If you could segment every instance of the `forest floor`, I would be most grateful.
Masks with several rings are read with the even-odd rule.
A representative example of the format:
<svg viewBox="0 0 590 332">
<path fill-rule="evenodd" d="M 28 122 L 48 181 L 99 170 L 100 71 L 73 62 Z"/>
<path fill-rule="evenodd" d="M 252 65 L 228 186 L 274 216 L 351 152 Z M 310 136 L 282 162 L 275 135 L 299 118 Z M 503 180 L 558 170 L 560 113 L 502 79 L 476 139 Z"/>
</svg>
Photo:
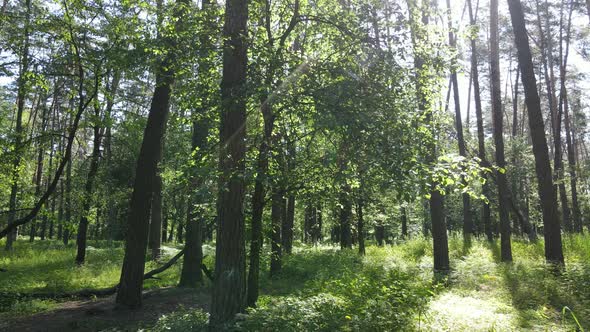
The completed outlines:
<svg viewBox="0 0 590 332">
<path fill-rule="evenodd" d="M 543 263 L 543 244 L 519 240 L 513 242 L 514 264 L 499 263 L 498 245 L 476 240 L 467 249 L 459 237 L 452 237 L 449 243 L 452 271 L 445 280 L 432 281 L 431 241 L 417 238 L 396 245 L 383 247 L 368 246 L 366 257 L 361 258 L 354 252 L 342 252 L 331 246 L 296 246 L 294 254 L 285 258 L 282 274 L 277 278 L 270 279 L 266 270 L 261 273 L 261 296 L 258 309 L 252 311 L 242 326 L 242 330 L 286 331 L 337 330 L 364 331 L 413 330 L 436 331 L 567 331 L 590 328 L 590 235 L 564 238 L 566 269 L 557 275 Z M 45 292 L 52 293 L 110 287 L 118 281 L 122 250 L 121 243 L 93 242 L 88 254 L 88 264 L 77 268 L 74 263 L 75 248 L 50 241 L 30 243 L 23 240 L 18 242 L 14 253 L 0 253 L 0 266 L 7 272 L 0 272 L 0 331 L 94 331 L 183 330 L 174 322 L 162 329 L 153 326 L 164 316 L 176 311 L 199 310 L 206 313 L 209 302 L 209 285 L 194 291 L 174 288 L 180 272 L 180 264 L 175 265 L 155 279 L 147 280 L 144 307 L 139 311 L 114 310 L 113 297 L 86 299 L 48 299 L 30 298 L 27 294 Z M 212 246 L 205 246 L 206 264 L 212 266 Z M 167 247 L 164 261 L 179 249 Z M 268 266 L 268 256 L 264 255 L 261 266 Z M 158 264 L 149 262 L 146 271 Z M 180 315 L 177 320 L 185 320 L 187 315 Z"/>
</svg>

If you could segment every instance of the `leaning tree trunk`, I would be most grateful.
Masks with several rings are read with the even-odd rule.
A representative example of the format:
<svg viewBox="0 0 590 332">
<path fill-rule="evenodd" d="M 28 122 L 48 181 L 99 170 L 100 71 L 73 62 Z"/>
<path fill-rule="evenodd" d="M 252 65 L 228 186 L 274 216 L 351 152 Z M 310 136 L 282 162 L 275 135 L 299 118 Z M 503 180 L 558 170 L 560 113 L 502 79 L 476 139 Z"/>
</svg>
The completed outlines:
<svg viewBox="0 0 590 332">
<path fill-rule="evenodd" d="M 552 181 L 552 174 L 543 119 L 534 70 L 522 6 L 519 0 L 508 0 L 508 2 L 518 55 L 527 108 L 530 132 L 533 146 L 533 152 L 535 159 L 535 166 L 538 183 L 538 189 L 543 217 L 546 261 L 559 264 L 564 263 L 556 193 Z"/>
<path fill-rule="evenodd" d="M 503 126 L 503 115 L 501 95 L 499 55 L 498 11 L 498 0 L 491 0 L 490 7 L 490 37 L 491 59 L 491 69 L 492 113 L 494 129 L 493 133 L 496 150 L 496 161 L 497 165 L 500 169 L 496 172 L 497 180 L 500 223 L 501 245 L 501 259 L 504 263 L 512 261 L 511 240 L 511 231 L 508 210 L 510 197 L 509 196 L 507 179 L 506 174 L 506 165 L 504 153 Z"/>
<path fill-rule="evenodd" d="M 228 0 L 226 3 L 223 33 L 223 65 L 221 86 L 220 142 L 221 142 L 219 165 L 220 170 L 217 235 L 215 265 L 215 276 L 212 296 L 210 326 L 212 330 L 220 329 L 223 324 L 231 320 L 238 313 L 245 309 L 246 301 L 245 250 L 243 205 L 245 190 L 244 174 L 245 170 L 246 100 L 247 42 L 248 1 L 244 0 Z"/>
</svg>

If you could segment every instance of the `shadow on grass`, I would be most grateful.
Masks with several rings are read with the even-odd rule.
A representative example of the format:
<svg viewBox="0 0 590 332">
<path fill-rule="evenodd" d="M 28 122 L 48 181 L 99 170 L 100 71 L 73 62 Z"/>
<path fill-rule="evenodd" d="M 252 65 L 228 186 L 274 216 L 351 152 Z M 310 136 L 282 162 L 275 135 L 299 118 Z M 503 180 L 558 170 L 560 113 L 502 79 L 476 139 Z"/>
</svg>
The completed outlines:
<svg viewBox="0 0 590 332">
<path fill-rule="evenodd" d="M 514 247 L 516 255 L 514 263 L 501 263 L 500 249 L 496 241 L 489 243 L 489 247 L 497 264 L 498 274 L 510 297 L 510 301 L 518 316 L 518 325 L 524 328 L 530 328 L 541 322 L 551 323 L 555 325 L 569 324 L 563 326 L 567 330 L 576 330 L 572 316 L 563 318 L 562 311 L 564 307 L 571 308 L 574 313 L 582 314 L 587 312 L 588 305 L 590 301 L 590 291 L 581 289 L 579 284 L 590 283 L 590 274 L 588 274 L 588 280 L 584 280 L 580 273 L 574 270 L 547 264 L 531 251 L 531 243 L 521 243 L 517 240 Z M 584 328 L 588 329 L 590 321 L 586 317 L 578 315 L 577 318 Z M 587 262 L 584 266 L 588 269 Z"/>
</svg>

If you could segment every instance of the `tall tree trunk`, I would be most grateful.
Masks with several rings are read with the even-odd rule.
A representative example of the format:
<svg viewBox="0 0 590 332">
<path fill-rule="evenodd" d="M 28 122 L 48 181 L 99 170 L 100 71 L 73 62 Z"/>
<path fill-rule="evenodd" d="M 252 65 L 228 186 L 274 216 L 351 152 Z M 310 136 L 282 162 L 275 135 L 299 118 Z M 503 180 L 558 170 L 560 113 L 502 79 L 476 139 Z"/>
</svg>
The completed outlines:
<svg viewBox="0 0 590 332">
<path fill-rule="evenodd" d="M 26 0 L 25 3 L 26 8 L 25 15 L 23 52 L 20 61 L 19 76 L 17 82 L 17 105 L 15 125 L 14 136 L 14 158 L 12 162 L 11 188 L 9 202 L 9 208 L 8 223 L 9 225 L 14 222 L 16 218 L 17 200 L 19 176 L 19 172 L 22 156 L 22 143 L 24 132 L 22 121 L 25 105 L 25 101 L 27 94 L 27 73 L 29 69 L 29 39 L 31 15 L 31 0 Z M 16 241 L 17 233 L 17 229 L 15 228 L 8 234 L 5 246 L 5 250 L 13 250 L 13 241 Z"/>
<path fill-rule="evenodd" d="M 271 138 L 274 126 L 274 117 L 270 103 L 268 101 L 268 97 L 266 94 L 261 101 L 260 109 L 264 120 L 264 128 L 262 140 L 259 147 L 257 163 L 257 173 L 255 183 L 254 193 L 252 197 L 252 210 L 251 233 L 250 250 L 247 293 L 247 306 L 254 307 L 258 298 L 259 290 L 260 252 L 262 248 L 262 235 L 263 237 L 262 217 L 264 209 L 266 192 L 265 184 L 268 171 Z"/>
<path fill-rule="evenodd" d="M 558 214 L 556 193 L 553 186 L 551 168 L 540 103 L 534 71 L 534 67 L 531 54 L 522 6 L 519 0 L 508 0 L 508 2 L 518 55 L 527 108 L 530 130 L 533 146 L 533 151 L 535 158 L 535 167 L 537 176 L 539 196 L 540 197 L 543 216 L 546 261 L 559 264 L 564 264 L 559 218 Z"/>
<path fill-rule="evenodd" d="M 218 329 L 226 322 L 230 321 L 235 315 L 245 309 L 246 295 L 244 225 L 243 205 L 245 190 L 245 184 L 243 176 L 245 169 L 246 102 L 247 38 L 248 4 L 246 0 L 228 0 L 226 3 L 223 33 L 223 65 L 221 85 L 220 157 L 219 164 L 220 169 L 217 238 L 215 264 L 215 277 L 212 297 L 210 326 L 212 330 Z"/>
<path fill-rule="evenodd" d="M 567 97 L 566 79 L 567 77 L 567 64 L 569 53 L 572 13 L 573 15 L 573 6 L 572 1 L 569 1 L 569 12 L 567 21 L 566 36 L 563 36 L 563 3 L 561 8 L 560 31 L 560 84 L 559 115 L 565 113 L 564 123 L 566 134 L 566 146 L 568 162 L 568 171 L 570 175 L 570 185 L 572 200 L 573 219 L 570 219 L 570 211 L 564 208 L 563 212 L 564 224 L 569 231 L 581 232 L 581 225 L 580 212 L 577 194 L 577 190 L 575 166 L 575 161 L 570 131 L 569 114 L 569 107 Z M 562 205 L 567 206 L 567 199 L 565 191 L 565 182 L 560 182 L 560 195 L 562 198 Z M 565 38 L 565 52 L 563 49 L 563 42 Z"/>
<path fill-rule="evenodd" d="M 291 188 L 287 195 L 287 208 L 285 221 L 283 225 L 281 230 L 282 232 L 281 237 L 283 253 L 287 254 L 292 254 L 293 238 L 293 233 L 295 214 L 295 201 L 296 197 L 295 193 Z M 288 140 L 287 143 L 288 156 L 287 163 L 287 169 L 289 173 L 293 172 L 295 168 L 295 152 L 296 154 L 295 142 L 292 140 Z"/>
<path fill-rule="evenodd" d="M 481 101 L 479 81 L 478 60 L 476 44 L 477 36 L 471 36 L 471 73 L 473 85 L 476 114 L 477 133 L 478 143 L 478 156 L 480 160 L 480 165 L 484 167 L 488 167 L 487 156 L 486 158 L 483 119 L 483 115 Z M 481 214 L 483 229 L 488 241 L 493 241 L 490 207 L 489 201 L 483 201 Z M 471 26 L 476 26 L 476 18 L 473 12 L 471 0 L 468 0 L 468 8 Z M 490 195 L 489 181 L 486 181 L 482 186 L 482 192 L 485 197 L 489 199 Z M 486 178 L 486 173 L 481 175 Z"/>
<path fill-rule="evenodd" d="M 72 159 L 67 163 L 66 168 L 65 203 L 65 219 L 63 235 L 62 241 L 66 247 L 69 243 L 72 212 L 72 208 L 73 209 L 71 197 L 72 191 Z M 71 124 L 71 119 L 69 120 L 70 124 Z"/>
<path fill-rule="evenodd" d="M 40 141 L 39 145 L 37 157 L 37 166 L 35 176 L 35 196 L 36 198 L 40 197 L 41 193 L 42 182 L 44 161 L 44 157 L 45 153 L 43 144 Z M 41 133 L 45 133 L 48 120 L 48 109 L 43 106 L 41 130 Z M 33 221 L 30 226 L 30 242 L 33 242 L 35 234 L 36 222 L 37 221 Z"/>
<path fill-rule="evenodd" d="M 91 205 L 95 179 L 98 171 L 100 152 L 101 138 L 100 109 L 97 101 L 94 108 L 93 143 L 93 150 L 90 159 L 90 165 L 84 189 L 84 192 L 82 200 L 82 208 L 77 235 L 77 253 L 75 261 L 77 265 L 81 265 L 85 263 L 87 237 L 89 220 L 88 221 Z"/>
<path fill-rule="evenodd" d="M 203 258 L 202 244 L 205 224 L 204 211 L 201 207 L 205 202 L 202 186 L 204 185 L 205 179 L 198 175 L 195 168 L 190 174 L 191 193 L 187 209 L 189 218 L 186 227 L 186 237 L 185 252 L 179 286 L 184 287 L 196 287 L 202 284 L 203 280 L 201 269 Z M 210 103 L 209 98 L 206 96 L 202 98 L 201 104 L 204 106 L 194 115 L 192 138 L 193 159 L 198 167 L 198 162 L 202 157 L 202 151 L 206 151 L 210 125 L 207 119 L 197 119 L 196 115 L 206 112 Z M 208 11 L 204 14 L 209 16 L 209 2 L 206 0 L 202 2 L 202 11 Z M 209 68 L 204 56 L 202 59 L 202 68 Z M 203 48 L 209 44 L 202 44 Z"/>
<path fill-rule="evenodd" d="M 410 13 L 412 29 L 412 39 L 414 50 L 414 66 L 416 70 L 416 86 L 418 105 L 419 109 L 425 114 L 425 123 L 432 123 L 433 119 L 432 115 L 433 109 L 430 99 L 430 88 L 428 85 L 429 78 L 428 67 L 424 58 L 423 43 L 428 42 L 428 36 L 425 28 L 429 25 L 428 6 L 429 2 L 424 0 L 420 2 L 420 7 L 412 1 L 414 0 L 408 0 L 408 5 L 410 9 Z M 443 198 L 437 187 L 437 183 L 432 183 L 430 189 L 430 221 L 432 229 L 433 243 L 434 271 L 445 272 L 449 270 L 448 239 L 446 223 L 443 212 Z M 426 163 L 433 167 L 436 162 L 436 143 L 433 139 L 428 145 L 429 154 Z"/>
<path fill-rule="evenodd" d="M 453 57 L 451 67 L 451 79 L 453 86 L 453 90 L 455 114 L 455 126 L 456 126 L 459 154 L 463 157 L 467 157 L 466 146 L 463 132 L 463 128 L 460 105 L 459 88 L 455 66 L 456 66 L 456 57 Z M 462 197 L 463 205 L 463 234 L 466 241 L 470 241 L 471 234 L 473 233 L 473 223 L 471 213 L 471 205 L 469 193 L 463 193 Z M 446 0 L 448 15 L 447 19 L 448 21 L 448 32 L 449 44 L 451 51 L 456 51 L 456 42 L 453 31 L 452 22 L 451 24 L 452 18 L 450 0 Z"/>
<path fill-rule="evenodd" d="M 511 240 L 511 230 L 508 210 L 510 197 L 509 196 L 507 179 L 506 174 L 506 165 L 504 153 L 503 126 L 503 114 L 501 94 L 499 54 L 498 12 L 498 0 L 491 0 L 490 5 L 490 37 L 491 59 L 491 75 L 492 113 L 494 129 L 493 133 L 496 150 L 495 154 L 496 158 L 496 164 L 500 169 L 496 172 L 497 180 L 500 223 L 501 243 L 501 259 L 504 263 L 512 261 Z"/>
</svg>

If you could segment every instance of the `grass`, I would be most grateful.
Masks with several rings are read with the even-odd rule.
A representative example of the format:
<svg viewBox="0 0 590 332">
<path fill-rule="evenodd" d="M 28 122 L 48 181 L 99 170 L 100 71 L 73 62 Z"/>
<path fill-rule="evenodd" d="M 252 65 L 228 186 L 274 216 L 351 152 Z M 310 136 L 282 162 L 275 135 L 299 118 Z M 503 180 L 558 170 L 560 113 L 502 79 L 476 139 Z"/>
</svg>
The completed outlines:
<svg viewBox="0 0 590 332">
<path fill-rule="evenodd" d="M 74 262 L 77 248 L 72 244 L 65 246 L 59 241 L 38 241 L 31 243 L 23 239 L 16 242 L 13 252 L 0 251 L 0 266 L 8 271 L 0 273 L 0 318 L 20 316 L 51 309 L 57 306 L 59 302 L 52 300 L 30 299 L 26 294 L 35 293 L 58 293 L 73 292 L 85 289 L 97 289 L 111 287 L 118 283 L 120 275 L 120 268 L 124 253 L 122 242 L 94 241 L 89 241 L 85 266 L 77 266 Z M 150 279 L 145 282 L 145 288 L 155 288 L 176 285 L 180 274 L 180 265 L 176 264 L 168 270 L 158 275 L 158 279 Z M 164 262 L 179 250 L 172 247 L 166 247 L 162 258 Z M 156 267 L 156 263 L 149 261 L 146 266 L 146 271 Z"/>
<path fill-rule="evenodd" d="M 414 238 L 393 246 L 377 247 L 369 244 L 366 257 L 359 257 L 354 250 L 343 250 L 327 245 L 312 247 L 297 245 L 294 254 L 284 257 L 282 273 L 271 279 L 266 268 L 261 271 L 261 296 L 258 308 L 241 317 L 235 328 L 248 331 L 333 331 L 337 330 L 350 331 L 424 330 L 433 331 L 565 331 L 590 328 L 590 235 L 564 236 L 566 268 L 558 273 L 544 263 L 543 241 L 533 243 L 515 238 L 512 243 L 514 264 L 499 263 L 498 244 L 474 239 L 470 247 L 464 247 L 461 235 L 449 238 L 452 271 L 443 283 L 432 281 L 432 241 L 421 238 Z M 0 294 L 76 291 L 80 289 L 110 287 L 118 282 L 123 252 L 121 243 L 91 242 L 86 266 L 77 268 L 74 263 L 75 247 L 51 241 L 30 243 L 20 240 L 12 253 L 0 252 L 0 266 L 9 271 L 0 273 Z M 32 300 L 21 295 L 0 297 L 0 317 L 24 316 L 54 308 L 60 304 L 52 300 Z M 166 326 L 201 326 L 207 315 L 203 313 L 180 312 L 176 315 L 168 315 L 154 330 Z M 177 264 L 156 279 L 146 281 L 146 287 L 151 288 L 176 285 L 181 267 Z M 213 265 L 212 247 L 207 247 L 207 265 Z M 268 253 L 264 252 L 260 266 L 268 268 Z M 168 256 L 174 254 L 177 249 L 172 247 L 166 250 Z M 146 270 L 156 266 L 150 262 Z"/>
</svg>

